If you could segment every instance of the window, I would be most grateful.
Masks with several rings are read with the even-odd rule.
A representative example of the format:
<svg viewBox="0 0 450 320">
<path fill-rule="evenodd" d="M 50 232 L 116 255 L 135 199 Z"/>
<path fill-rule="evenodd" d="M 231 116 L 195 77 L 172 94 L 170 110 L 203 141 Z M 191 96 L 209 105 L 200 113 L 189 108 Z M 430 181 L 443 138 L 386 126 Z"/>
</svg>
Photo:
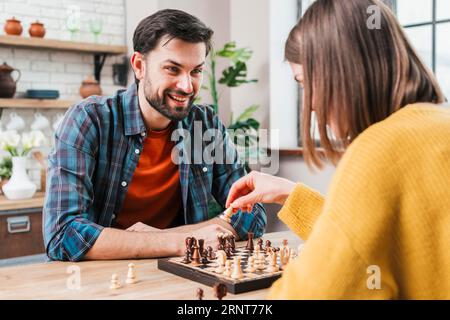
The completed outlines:
<svg viewBox="0 0 450 320">
<path fill-rule="evenodd" d="M 448 39 L 450 32 L 450 0 L 393 0 L 393 6 L 399 20 L 403 26 L 410 40 L 424 61 L 436 75 L 439 83 L 448 99 L 450 96 L 450 42 Z"/>
</svg>

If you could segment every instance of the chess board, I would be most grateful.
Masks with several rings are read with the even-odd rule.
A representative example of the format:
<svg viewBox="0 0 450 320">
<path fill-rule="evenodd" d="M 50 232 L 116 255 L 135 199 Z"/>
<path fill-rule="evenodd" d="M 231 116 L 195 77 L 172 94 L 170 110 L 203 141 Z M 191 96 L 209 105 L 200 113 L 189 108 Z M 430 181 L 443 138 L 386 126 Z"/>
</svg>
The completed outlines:
<svg viewBox="0 0 450 320">
<path fill-rule="evenodd" d="M 262 289 L 270 287 L 273 282 L 281 276 L 282 271 L 272 272 L 266 271 L 269 264 L 267 254 L 261 253 L 265 258 L 265 270 L 257 270 L 252 273 L 247 273 L 245 270 L 248 264 L 248 259 L 252 254 L 243 247 L 237 247 L 235 255 L 241 256 L 241 265 L 244 275 L 242 279 L 233 279 L 224 275 L 214 272 L 218 264 L 215 259 L 204 265 L 194 266 L 192 263 L 188 264 L 183 263 L 183 257 L 158 259 L 158 269 L 213 287 L 218 282 L 225 284 L 229 293 L 235 294 Z M 226 260 L 233 260 L 233 256 Z"/>
</svg>

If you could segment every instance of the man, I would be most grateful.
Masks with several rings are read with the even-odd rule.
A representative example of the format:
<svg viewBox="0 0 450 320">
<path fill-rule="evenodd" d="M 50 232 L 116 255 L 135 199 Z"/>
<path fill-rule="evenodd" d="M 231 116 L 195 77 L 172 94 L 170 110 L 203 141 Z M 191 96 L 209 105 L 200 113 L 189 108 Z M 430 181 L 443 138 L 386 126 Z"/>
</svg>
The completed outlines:
<svg viewBox="0 0 450 320">
<path fill-rule="evenodd" d="M 55 147 L 49 156 L 48 184 L 44 208 L 44 236 L 48 258 L 53 260 L 114 259 L 143 258 L 184 254 L 184 239 L 188 236 L 205 239 L 205 246 L 214 245 L 218 232 L 231 232 L 243 239 L 249 231 L 261 236 L 267 223 L 264 208 L 259 203 L 248 213 L 239 211 L 229 223 L 217 217 L 208 217 L 208 204 L 213 197 L 223 206 L 232 184 L 245 174 L 224 126 L 213 113 L 211 108 L 192 104 L 201 86 L 206 58 L 210 50 L 212 31 L 196 18 L 184 12 L 176 10 L 162 10 L 142 20 L 135 31 L 133 40 L 134 52 L 130 60 L 137 83 L 111 97 L 92 96 L 69 110 L 55 135 Z M 205 143 L 201 143 L 201 149 L 192 148 L 189 137 L 200 136 L 210 129 L 220 133 L 212 143 L 224 151 L 225 156 L 219 160 L 216 154 L 212 163 L 201 159 Z M 191 152 L 200 162 L 185 161 Z M 170 138 L 181 135 L 182 139 L 177 143 Z M 185 134 L 174 134 L 176 130 Z"/>
</svg>

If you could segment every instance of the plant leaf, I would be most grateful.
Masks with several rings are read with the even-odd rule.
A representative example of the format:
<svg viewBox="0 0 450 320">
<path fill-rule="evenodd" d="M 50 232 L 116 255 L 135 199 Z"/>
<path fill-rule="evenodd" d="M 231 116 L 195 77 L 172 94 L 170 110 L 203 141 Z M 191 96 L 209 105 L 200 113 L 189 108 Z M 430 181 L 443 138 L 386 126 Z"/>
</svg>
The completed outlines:
<svg viewBox="0 0 450 320">
<path fill-rule="evenodd" d="M 231 66 L 223 71 L 223 75 L 221 79 L 219 81 L 220 84 L 224 84 L 228 86 L 229 87 L 237 87 L 245 83 L 249 83 L 258 82 L 255 79 L 249 80 L 246 79 L 247 75 L 247 68 L 245 63 L 241 62 L 237 62 L 235 66 Z"/>
<path fill-rule="evenodd" d="M 253 114 L 259 107 L 259 105 L 251 105 L 250 107 L 246 108 L 236 120 L 236 122 L 241 122 L 246 120 L 250 118 Z"/>
</svg>

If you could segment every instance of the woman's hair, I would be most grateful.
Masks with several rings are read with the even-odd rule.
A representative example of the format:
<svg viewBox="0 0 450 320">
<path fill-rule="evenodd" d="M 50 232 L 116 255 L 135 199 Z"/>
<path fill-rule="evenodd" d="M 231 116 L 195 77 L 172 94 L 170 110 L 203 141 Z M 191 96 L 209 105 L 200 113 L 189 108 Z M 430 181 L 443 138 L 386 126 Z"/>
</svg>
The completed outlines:
<svg viewBox="0 0 450 320">
<path fill-rule="evenodd" d="M 421 102 L 444 103 L 445 98 L 434 76 L 418 56 L 390 9 L 379 0 L 318 0 L 312 4 L 303 17 L 291 31 L 285 45 L 285 57 L 287 61 L 302 65 L 304 78 L 304 90 L 303 109 L 301 113 L 301 131 L 305 159 L 310 166 L 322 167 L 323 159 L 315 148 L 311 130 L 311 113 L 315 111 L 320 137 L 320 144 L 329 160 L 336 164 L 342 156 L 342 152 L 327 134 L 327 127 L 331 118 L 339 131 L 339 137 L 346 137 L 341 142 L 341 147 L 346 148 L 360 133 L 373 124 L 383 120 L 396 111 L 409 104 Z M 373 28 L 370 23 L 372 8 L 380 16 L 372 16 L 381 23 Z"/>
</svg>

